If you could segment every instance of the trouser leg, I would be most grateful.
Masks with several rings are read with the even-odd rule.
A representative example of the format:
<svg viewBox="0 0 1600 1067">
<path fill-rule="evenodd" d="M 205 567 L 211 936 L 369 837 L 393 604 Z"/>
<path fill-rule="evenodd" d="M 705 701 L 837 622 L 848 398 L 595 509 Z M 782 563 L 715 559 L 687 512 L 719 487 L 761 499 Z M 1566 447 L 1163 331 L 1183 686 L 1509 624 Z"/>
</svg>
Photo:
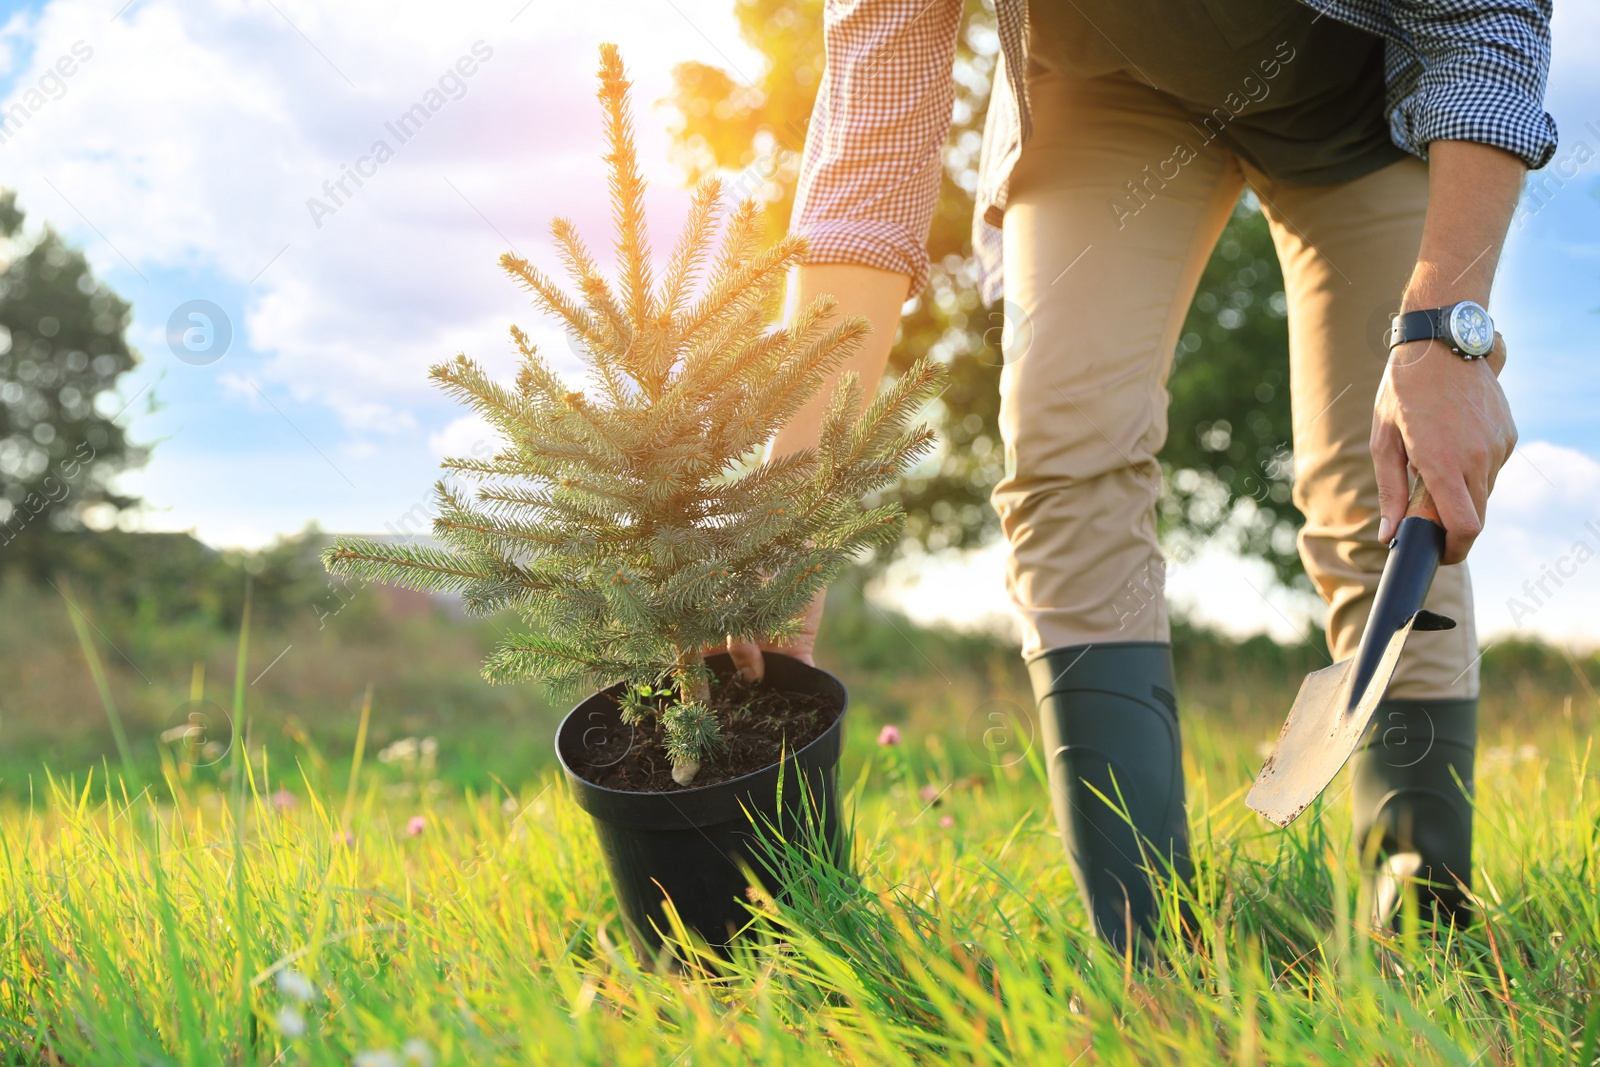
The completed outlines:
<svg viewBox="0 0 1600 1067">
<path fill-rule="evenodd" d="M 1156 456 L 1166 436 L 1166 380 L 1179 331 L 1206 261 L 1243 185 L 1238 165 L 1218 144 L 1178 164 L 1175 148 L 1194 137 L 1182 114 L 1152 91 L 1125 78 L 1075 80 L 1049 75 L 1029 80 L 1035 130 L 1014 172 L 1005 220 L 1005 273 L 1009 324 L 1000 418 L 1007 470 L 993 497 L 1008 544 L 1007 584 L 1020 618 L 1049 767 L 1053 809 L 1089 913 L 1101 934 L 1118 947 L 1152 925 L 1158 910 L 1154 875 L 1189 873 L 1183 778 L 1155 506 L 1162 485 Z"/>
<path fill-rule="evenodd" d="M 1263 201 L 1283 268 L 1288 299 L 1294 420 L 1295 502 L 1307 518 L 1298 540 L 1307 572 L 1329 607 L 1327 641 L 1336 659 L 1351 656 L 1359 644 L 1388 549 L 1377 540 L 1378 498 L 1369 445 L 1372 408 L 1388 354 L 1382 332 L 1416 261 L 1427 204 L 1427 168 L 1408 159 L 1350 183 L 1309 189 L 1276 186 L 1255 174 L 1247 174 Z M 1381 918 L 1391 915 L 1401 877 L 1423 879 L 1429 914 L 1438 900 L 1441 918 L 1458 914 L 1464 900 L 1456 883 L 1471 885 L 1471 768 L 1476 740 L 1477 644 L 1467 566 L 1440 567 L 1425 606 L 1457 621 L 1455 630 L 1413 633 L 1371 731 L 1351 761 L 1357 847 L 1367 861 L 1364 876 Z"/>
<path fill-rule="evenodd" d="M 1388 353 L 1381 336 L 1417 259 L 1428 194 L 1426 164 L 1408 159 L 1356 180 L 1331 186 L 1295 187 L 1276 185 L 1253 173 L 1247 175 L 1262 200 L 1283 270 L 1288 304 L 1295 469 L 1293 500 L 1305 517 L 1298 544 L 1309 578 L 1328 606 L 1327 639 L 1336 661 L 1356 652 L 1388 550 L 1377 538 L 1379 516 L 1376 479 L 1369 446 L 1373 407 Z M 1477 695 L 1477 644 L 1467 566 L 1440 567 L 1425 606 L 1457 621 L 1453 630 L 1412 634 L 1389 690 L 1390 697 L 1409 699 L 1471 698 Z"/>
<path fill-rule="evenodd" d="M 1029 79 L 1035 130 L 1013 172 L 1004 225 L 1008 334 L 999 419 L 1006 473 L 992 495 L 1008 545 L 1007 584 L 1021 621 L 1024 655 L 1096 641 L 1168 641 L 1163 558 L 1157 543 L 1155 507 L 1162 486 L 1157 454 L 1166 439 L 1166 382 L 1180 330 L 1201 273 L 1243 186 L 1235 159 L 1215 143 L 1178 166 L 1174 147 L 1195 138 L 1181 111 L 1147 88 L 1122 77 L 1077 80 L 1050 75 Z"/>
</svg>

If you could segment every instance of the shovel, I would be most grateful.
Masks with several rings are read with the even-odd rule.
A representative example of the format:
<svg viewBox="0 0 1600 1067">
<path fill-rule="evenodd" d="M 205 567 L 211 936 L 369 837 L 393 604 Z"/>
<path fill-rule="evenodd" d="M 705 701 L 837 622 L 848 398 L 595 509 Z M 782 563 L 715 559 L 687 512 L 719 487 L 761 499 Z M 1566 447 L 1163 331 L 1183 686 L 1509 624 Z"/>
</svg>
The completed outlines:
<svg viewBox="0 0 1600 1067">
<path fill-rule="evenodd" d="M 1421 608 L 1439 564 L 1446 536 L 1430 496 L 1419 477 L 1389 551 L 1357 654 L 1306 677 L 1275 745 L 1245 801 L 1249 807 L 1283 828 L 1293 821 L 1322 793 L 1356 749 L 1387 689 L 1410 633 L 1454 628 L 1456 621 Z"/>
</svg>

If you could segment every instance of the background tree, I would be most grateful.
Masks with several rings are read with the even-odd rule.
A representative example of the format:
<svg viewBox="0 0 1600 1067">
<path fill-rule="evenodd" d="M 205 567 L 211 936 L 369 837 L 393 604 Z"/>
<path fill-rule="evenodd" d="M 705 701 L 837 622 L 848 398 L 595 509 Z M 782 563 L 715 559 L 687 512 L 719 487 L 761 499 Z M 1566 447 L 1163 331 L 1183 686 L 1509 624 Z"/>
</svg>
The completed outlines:
<svg viewBox="0 0 1600 1067">
<path fill-rule="evenodd" d="M 1264 221 L 1247 196 L 1218 245 L 1185 323 L 1172 377 L 1169 442 L 1162 457 L 1169 487 L 1160 512 L 1166 538 L 1188 550 L 1218 537 L 1272 564 L 1280 579 L 1305 586 L 1292 538 L 1302 519 L 1288 498 L 1291 473 L 1283 281 Z M 943 181 L 928 240 L 934 268 L 928 289 L 909 302 L 891 359 L 891 373 L 898 373 L 924 353 L 948 363 L 948 388 L 935 406 L 940 446 L 891 496 L 906 508 L 908 533 L 926 549 L 974 547 L 998 532 L 987 494 L 1003 472 L 997 424 L 1002 311 L 979 304 L 970 230 L 983 121 L 999 46 L 991 11 L 975 0 L 968 0 L 955 62 L 956 95 Z M 673 132 L 678 160 L 692 181 L 722 171 L 736 188 L 761 200 L 777 234 L 787 228 L 806 125 L 824 66 L 821 0 L 735 0 L 741 36 L 767 60 L 760 70 L 731 71 L 701 63 L 680 64 L 667 102 L 676 112 Z"/>
<path fill-rule="evenodd" d="M 1304 518 L 1290 500 L 1293 462 L 1287 351 L 1287 305 L 1280 268 L 1265 218 L 1252 194 L 1242 197 L 1204 272 L 1181 333 L 1170 383 L 1169 438 L 1160 456 L 1167 482 L 1159 510 L 1169 550 L 1188 555 L 1214 539 L 1270 563 L 1280 583 L 1310 592 L 1294 538 Z"/>
<path fill-rule="evenodd" d="M 116 473 L 143 462 L 144 451 L 130 445 L 107 403 L 118 379 L 138 361 L 125 337 L 131 306 L 93 275 L 81 251 L 68 247 L 49 226 L 30 243 L 21 237 L 24 215 L 16 206 L 14 192 L 0 193 L 0 255 L 8 258 L 0 275 L 0 569 L 40 569 L 49 558 L 49 532 L 82 528 L 84 509 L 100 504 L 121 511 L 136 501 L 110 488 Z"/>
</svg>

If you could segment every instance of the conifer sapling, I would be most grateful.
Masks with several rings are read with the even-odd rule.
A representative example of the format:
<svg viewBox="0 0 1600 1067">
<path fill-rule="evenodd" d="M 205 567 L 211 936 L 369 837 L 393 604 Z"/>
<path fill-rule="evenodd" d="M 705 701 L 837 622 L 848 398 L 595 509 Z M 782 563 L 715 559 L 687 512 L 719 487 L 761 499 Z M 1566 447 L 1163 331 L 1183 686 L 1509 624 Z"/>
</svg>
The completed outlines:
<svg viewBox="0 0 1600 1067">
<path fill-rule="evenodd" d="M 921 360 L 865 407 L 855 376 L 846 374 L 830 397 L 818 447 L 761 461 L 772 435 L 815 394 L 868 329 L 862 319 L 840 319 L 827 299 L 801 311 L 787 328 L 773 328 L 787 271 L 804 258 L 805 242 L 791 235 L 765 244 L 757 205 L 746 201 L 730 212 L 714 259 L 721 189 L 711 180 L 696 190 L 685 229 L 657 284 L 647 243 L 625 72 L 614 45 L 601 48 L 600 78 L 619 278 L 613 289 L 568 221 L 553 222 L 553 239 L 581 295 L 569 296 L 531 263 L 507 253 L 500 265 L 570 332 L 587 368 L 585 388 L 574 388 L 554 372 L 519 328 L 510 333 L 522 359 L 514 386 L 503 385 L 463 355 L 432 368 L 431 379 L 489 421 L 504 441 L 493 457 L 448 459 L 436 488 L 434 533 L 444 548 L 340 537 L 323 555 L 330 572 L 425 590 L 458 592 L 471 613 L 515 610 L 531 629 L 504 641 L 485 663 L 484 676 L 495 683 L 535 679 L 557 686 L 624 684 L 621 711 L 630 722 L 657 715 L 678 783 L 686 786 L 722 746 L 702 650 L 735 638 L 780 640 L 796 631 L 806 605 L 861 549 L 893 539 L 903 518 L 897 507 L 862 503 L 932 445 L 932 431 L 912 423 L 942 377 L 936 364 Z"/>
</svg>

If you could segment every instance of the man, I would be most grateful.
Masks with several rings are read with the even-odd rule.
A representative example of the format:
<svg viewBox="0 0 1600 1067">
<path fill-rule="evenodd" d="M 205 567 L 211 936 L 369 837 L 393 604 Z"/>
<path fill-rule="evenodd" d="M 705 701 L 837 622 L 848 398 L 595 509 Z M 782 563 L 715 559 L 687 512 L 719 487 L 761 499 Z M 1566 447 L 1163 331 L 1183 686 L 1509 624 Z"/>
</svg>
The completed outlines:
<svg viewBox="0 0 1600 1067">
<path fill-rule="evenodd" d="M 1472 759 L 1476 740 L 1477 651 L 1465 555 L 1481 529 L 1492 484 L 1516 437 L 1498 376 L 1506 350 L 1483 311 L 1526 168 L 1543 166 L 1555 150 L 1555 126 L 1541 106 L 1549 54 L 1550 0 L 995 0 L 1002 50 L 985 131 L 975 233 L 987 301 L 1005 294 L 1013 341 L 1001 381 L 1006 474 L 992 495 L 1009 545 L 1008 586 L 1022 623 L 1058 821 L 1081 889 L 1100 932 L 1119 946 L 1155 918 L 1160 873 L 1189 871 L 1181 752 L 1155 516 L 1171 359 L 1197 280 L 1243 188 L 1254 190 L 1270 225 L 1287 287 L 1300 554 L 1329 608 L 1328 641 L 1338 659 L 1354 653 L 1413 471 L 1425 482 L 1448 540 L 1427 607 L 1459 620 L 1454 631 L 1415 635 L 1354 767 L 1356 837 L 1372 860 L 1368 878 L 1390 906 L 1401 878 L 1418 877 L 1440 919 L 1456 915 L 1470 880 Z M 875 328 L 848 366 L 870 384 L 880 379 L 903 301 L 926 284 L 926 236 L 949 125 L 961 0 L 829 0 L 826 16 L 827 69 L 809 131 L 792 226 L 812 248 L 795 286 L 799 306 L 825 293 Z M 778 453 L 815 443 L 820 400 L 778 436 Z M 1391 351 L 1374 353 L 1368 327 L 1386 312 L 1407 312 Z M 739 648 L 740 661 L 759 671 L 755 649 Z"/>
</svg>

